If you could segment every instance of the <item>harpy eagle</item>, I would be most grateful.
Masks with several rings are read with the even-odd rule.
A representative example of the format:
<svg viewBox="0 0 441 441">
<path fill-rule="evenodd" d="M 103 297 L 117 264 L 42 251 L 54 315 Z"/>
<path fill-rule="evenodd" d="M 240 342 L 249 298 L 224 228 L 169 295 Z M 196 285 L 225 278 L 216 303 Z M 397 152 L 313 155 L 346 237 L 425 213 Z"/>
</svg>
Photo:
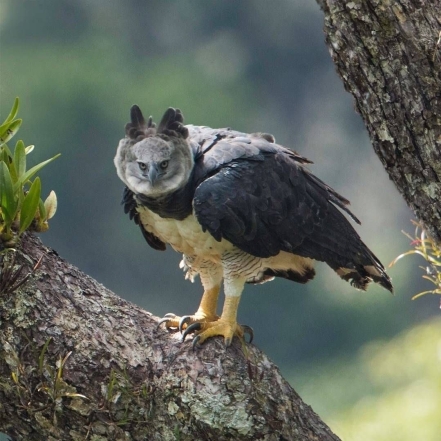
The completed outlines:
<svg viewBox="0 0 441 441">
<path fill-rule="evenodd" d="M 166 327 L 183 331 L 183 338 L 194 332 L 193 347 L 213 336 L 223 336 L 226 346 L 230 345 L 234 334 L 242 338 L 246 332 L 252 337 L 251 328 L 237 324 L 237 310 L 245 283 L 263 283 L 281 277 L 300 283 L 306 283 L 315 276 L 314 260 L 325 262 L 343 279 L 350 282 L 354 287 L 364 291 L 372 280 L 392 292 L 392 284 L 381 263 L 362 241 L 342 212 L 346 212 L 355 222 L 360 223 L 347 207 L 348 201 L 305 168 L 310 161 L 291 150 L 276 144 L 273 136 L 265 133 L 244 134 L 230 129 L 214 129 L 203 126 L 185 125 L 180 109 L 168 108 L 157 128 L 151 117 L 146 121 L 137 105 L 131 107 L 131 122 L 125 126 L 125 137 L 120 141 L 114 161 L 118 176 L 126 185 L 123 198 L 124 211 L 138 224 L 147 243 L 156 250 L 165 250 L 167 244 L 183 255 L 181 266 L 192 281 L 196 275 L 200 276 L 204 291 L 200 305 L 195 314 L 180 317 L 169 312 L 160 320 Z M 225 299 L 221 316 L 215 313 L 222 281 L 224 285 Z"/>
</svg>

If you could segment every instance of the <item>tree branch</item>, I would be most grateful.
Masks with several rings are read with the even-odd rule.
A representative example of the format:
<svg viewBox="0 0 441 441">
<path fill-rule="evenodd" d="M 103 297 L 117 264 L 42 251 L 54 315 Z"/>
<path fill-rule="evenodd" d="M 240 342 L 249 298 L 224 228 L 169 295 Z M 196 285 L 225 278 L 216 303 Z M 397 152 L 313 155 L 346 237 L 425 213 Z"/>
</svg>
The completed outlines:
<svg viewBox="0 0 441 441">
<path fill-rule="evenodd" d="M 403 0 L 390 2 L 385 0 L 358 0 L 349 2 L 344 0 L 321 0 L 320 4 L 324 11 L 326 40 L 335 64 L 347 90 L 354 96 L 357 109 L 366 124 L 374 149 L 389 175 L 417 217 L 436 241 L 441 242 L 441 73 L 440 20 L 438 1 Z"/>
<path fill-rule="evenodd" d="M 37 238 L 29 234 L 24 237 L 19 251 L 2 254 L 0 288 L 0 430 L 12 436 L 14 440 L 195 440 L 339 440 L 281 376 L 277 368 L 265 355 L 252 345 L 243 345 L 237 340 L 226 350 L 220 339 L 214 338 L 193 353 L 190 342 L 181 343 L 178 335 L 156 328 L 157 318 L 138 307 L 123 300 L 43 246 Z M 16 262 L 10 262 L 14 253 Z M 27 274 L 27 281 L 20 283 Z"/>
</svg>

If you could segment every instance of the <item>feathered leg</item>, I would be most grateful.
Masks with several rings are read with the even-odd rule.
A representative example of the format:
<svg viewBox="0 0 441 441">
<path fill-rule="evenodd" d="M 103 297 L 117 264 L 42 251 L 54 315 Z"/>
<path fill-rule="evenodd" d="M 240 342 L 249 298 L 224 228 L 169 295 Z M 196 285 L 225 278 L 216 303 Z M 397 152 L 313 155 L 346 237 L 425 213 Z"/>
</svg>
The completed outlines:
<svg viewBox="0 0 441 441">
<path fill-rule="evenodd" d="M 201 262 L 198 269 L 204 291 L 198 310 L 192 315 L 178 316 L 172 313 L 168 313 L 159 321 L 158 326 L 165 322 L 166 328 L 175 328 L 181 332 L 186 329 L 189 325 L 199 322 L 213 322 L 219 319 L 219 317 L 216 312 L 218 299 L 222 280 L 222 267 L 211 262 Z"/>
<path fill-rule="evenodd" d="M 242 326 L 237 323 L 237 312 L 240 299 L 245 283 L 245 279 L 241 278 L 228 278 L 224 279 L 225 299 L 222 313 L 218 320 L 214 321 L 196 322 L 190 325 L 183 334 L 183 341 L 189 333 L 194 332 L 196 335 L 193 340 L 193 348 L 197 345 L 203 343 L 207 338 L 215 336 L 223 336 L 226 346 L 230 345 L 235 334 L 242 339 L 245 333 L 249 334 L 251 343 L 253 336 L 253 330 L 248 326 Z"/>
</svg>

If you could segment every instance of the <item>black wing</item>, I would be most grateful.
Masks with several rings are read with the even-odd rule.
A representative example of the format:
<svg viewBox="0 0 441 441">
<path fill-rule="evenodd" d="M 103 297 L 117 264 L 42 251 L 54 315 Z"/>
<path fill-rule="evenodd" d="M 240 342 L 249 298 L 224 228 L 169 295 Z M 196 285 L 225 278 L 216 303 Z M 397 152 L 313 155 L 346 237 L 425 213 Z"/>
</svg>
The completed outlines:
<svg viewBox="0 0 441 441">
<path fill-rule="evenodd" d="M 225 238 L 248 253 L 260 257 L 276 256 L 280 251 L 299 252 L 305 239 L 323 229 L 324 221 L 328 215 L 331 204 L 324 198 L 308 192 L 309 186 L 302 169 L 295 164 L 289 164 L 284 155 L 270 154 L 258 161 L 236 160 L 222 167 L 214 175 L 202 182 L 196 190 L 194 200 L 195 213 L 203 228 L 207 230 L 218 240 Z M 315 258 L 319 256 L 304 256 Z"/>
<path fill-rule="evenodd" d="M 197 218 L 204 230 L 208 230 L 217 240 L 226 239 L 244 251 L 259 257 L 271 257 L 283 251 L 326 262 L 346 280 L 353 280 L 357 287 L 365 288 L 367 277 L 373 279 L 390 290 L 391 284 L 380 262 L 365 245 L 344 215 L 339 210 L 336 205 L 350 213 L 345 206 L 346 200 L 303 167 L 283 147 L 273 153 L 269 152 L 259 155 L 258 160 L 236 159 L 220 167 L 197 187 L 194 199 L 194 208 Z M 369 273 L 370 266 L 376 268 Z"/>
<path fill-rule="evenodd" d="M 123 194 L 122 204 L 124 208 L 124 212 L 129 215 L 130 219 L 134 221 L 139 226 L 144 237 L 148 244 L 154 249 L 162 251 L 166 249 L 166 244 L 153 234 L 149 232 L 145 229 L 140 221 L 140 217 L 139 213 L 136 208 L 137 206 L 136 200 L 134 198 L 134 193 L 127 187 L 125 187 Z"/>
</svg>

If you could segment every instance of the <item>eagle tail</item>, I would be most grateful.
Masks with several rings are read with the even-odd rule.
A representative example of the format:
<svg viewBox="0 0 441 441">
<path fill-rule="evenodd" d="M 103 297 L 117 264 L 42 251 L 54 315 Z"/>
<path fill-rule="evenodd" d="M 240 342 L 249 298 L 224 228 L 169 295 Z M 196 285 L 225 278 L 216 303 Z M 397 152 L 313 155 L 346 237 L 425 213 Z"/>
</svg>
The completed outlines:
<svg viewBox="0 0 441 441">
<path fill-rule="evenodd" d="M 349 283 L 357 289 L 366 290 L 371 281 L 377 283 L 392 293 L 393 293 L 393 288 L 390 277 L 386 273 L 384 268 L 380 261 L 376 257 L 366 246 L 365 249 L 366 253 L 363 257 L 362 263 L 351 264 L 350 267 L 346 267 L 330 265 L 341 278 Z"/>
</svg>

